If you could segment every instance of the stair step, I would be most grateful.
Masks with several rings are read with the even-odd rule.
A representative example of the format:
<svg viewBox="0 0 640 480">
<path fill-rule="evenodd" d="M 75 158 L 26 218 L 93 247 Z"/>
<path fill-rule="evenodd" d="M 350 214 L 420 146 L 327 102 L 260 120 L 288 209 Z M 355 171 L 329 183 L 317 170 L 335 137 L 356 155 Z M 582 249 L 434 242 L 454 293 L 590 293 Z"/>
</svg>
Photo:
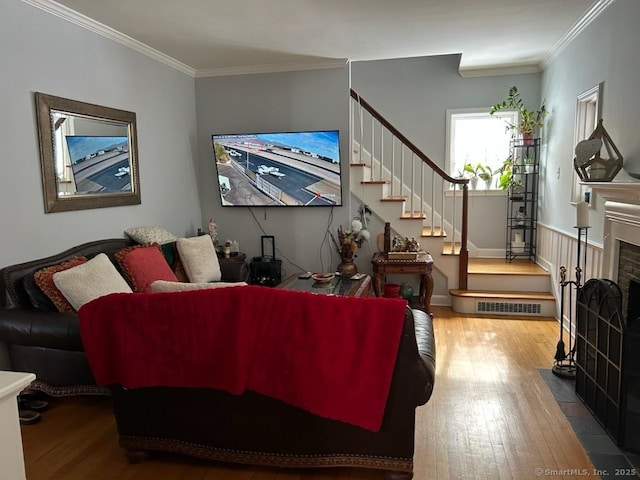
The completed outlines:
<svg viewBox="0 0 640 480">
<path fill-rule="evenodd" d="M 379 185 L 386 184 L 389 182 L 382 180 L 370 180 L 366 181 L 361 181 L 360 183 L 364 185 Z"/>
<path fill-rule="evenodd" d="M 408 199 L 406 197 L 400 196 L 390 196 L 380 199 L 381 202 L 404 202 Z"/>
<path fill-rule="evenodd" d="M 419 212 L 404 212 L 400 218 L 402 220 L 423 220 L 427 218 L 425 213 L 421 212 L 417 211 Z"/>
<path fill-rule="evenodd" d="M 505 259 L 499 258 L 469 258 L 468 273 L 473 274 L 514 275 L 539 275 L 550 276 L 549 272 L 545 270 L 533 261 L 529 260 L 515 260 L 511 262 Z"/>
<path fill-rule="evenodd" d="M 460 254 L 461 246 L 460 242 L 455 242 L 452 247 L 452 242 L 444 242 L 443 245 L 442 254 L 445 255 L 458 255 Z"/>
<path fill-rule="evenodd" d="M 508 291 L 549 292 L 551 288 L 551 274 L 530 260 L 526 260 L 509 262 L 503 259 L 470 258 L 468 269 L 468 290 L 477 290 Z"/>
<path fill-rule="evenodd" d="M 446 238 L 447 236 L 446 232 L 441 229 L 443 228 L 439 227 L 433 227 L 433 229 L 430 227 L 423 227 L 422 233 L 421 236 L 424 237 L 439 237 Z"/>
<path fill-rule="evenodd" d="M 499 291 L 477 290 L 464 290 L 452 289 L 449 293 L 453 296 L 471 298 L 487 298 L 507 300 L 549 300 L 554 301 L 555 297 L 549 292 L 512 291 Z"/>
</svg>

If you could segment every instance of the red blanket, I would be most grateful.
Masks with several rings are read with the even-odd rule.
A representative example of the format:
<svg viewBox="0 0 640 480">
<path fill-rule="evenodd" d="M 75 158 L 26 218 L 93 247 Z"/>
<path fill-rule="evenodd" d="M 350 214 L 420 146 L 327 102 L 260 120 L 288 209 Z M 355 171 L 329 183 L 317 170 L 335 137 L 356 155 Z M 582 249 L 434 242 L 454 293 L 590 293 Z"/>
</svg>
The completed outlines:
<svg viewBox="0 0 640 480">
<path fill-rule="evenodd" d="M 119 383 L 128 388 L 160 386 L 217 388 L 236 394 L 249 390 L 278 399 L 324 417 L 342 421 L 375 431 L 380 429 L 398 349 L 406 302 L 396 299 L 339 297 L 254 286 L 219 289 L 168 293 L 114 294 L 99 298 L 83 306 L 79 313 L 81 335 L 88 359 L 97 382 L 103 385 Z"/>
</svg>

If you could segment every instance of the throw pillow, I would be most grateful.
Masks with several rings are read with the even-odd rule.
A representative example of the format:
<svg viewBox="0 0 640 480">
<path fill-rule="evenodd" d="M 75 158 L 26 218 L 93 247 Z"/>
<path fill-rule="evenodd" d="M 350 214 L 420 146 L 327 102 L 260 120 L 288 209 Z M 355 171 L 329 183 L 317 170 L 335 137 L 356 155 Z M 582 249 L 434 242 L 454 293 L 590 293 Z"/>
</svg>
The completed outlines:
<svg viewBox="0 0 640 480">
<path fill-rule="evenodd" d="M 221 271 L 218 259 L 212 239 L 208 234 L 195 237 L 177 239 L 176 244 L 180 259 L 183 265 L 189 281 L 193 283 L 203 283 L 217 281 L 221 281 Z"/>
<path fill-rule="evenodd" d="M 244 282 L 225 282 L 203 283 L 191 283 L 175 282 L 160 280 L 156 280 L 151 285 L 151 293 L 172 292 L 177 292 L 194 290 L 209 289 L 222 288 L 240 286 L 245 286 L 248 284 Z"/>
<path fill-rule="evenodd" d="M 123 232 L 134 241 L 140 244 L 146 244 L 157 243 L 161 245 L 175 241 L 177 237 L 162 227 L 154 226 L 141 226 L 127 229 Z"/>
<path fill-rule="evenodd" d="M 58 272 L 53 275 L 53 280 L 56 286 L 77 312 L 82 305 L 96 298 L 112 293 L 132 293 L 131 289 L 125 280 L 119 273 L 106 254 L 100 253 L 85 263 L 63 271 Z"/>
<path fill-rule="evenodd" d="M 159 244 L 152 244 L 150 245 L 138 245 L 124 248 L 115 253 L 115 257 L 122 271 L 129 281 L 134 292 L 151 292 L 151 283 L 156 280 L 178 281 L 176 276 L 165 259 Z"/>
<path fill-rule="evenodd" d="M 54 274 L 83 264 L 87 262 L 86 257 L 81 257 L 74 257 L 67 261 L 41 269 L 34 274 L 34 280 L 38 286 L 53 303 L 59 312 L 65 313 L 69 313 L 75 310 L 55 284 L 53 278 Z"/>
</svg>

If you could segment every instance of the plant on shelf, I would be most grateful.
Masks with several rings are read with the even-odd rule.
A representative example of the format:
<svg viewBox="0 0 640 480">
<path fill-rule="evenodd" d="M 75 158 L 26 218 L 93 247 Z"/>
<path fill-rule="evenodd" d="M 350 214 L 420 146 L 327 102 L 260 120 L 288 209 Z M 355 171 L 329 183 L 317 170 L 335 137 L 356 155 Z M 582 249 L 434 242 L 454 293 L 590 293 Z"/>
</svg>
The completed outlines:
<svg viewBox="0 0 640 480">
<path fill-rule="evenodd" d="M 469 178 L 472 188 L 476 189 L 478 179 L 483 180 L 486 184 L 486 188 L 489 189 L 491 185 L 493 179 L 494 173 L 489 166 L 478 162 L 475 166 L 470 163 L 466 163 L 463 167 L 463 171 L 461 176 L 464 178 Z"/>
<path fill-rule="evenodd" d="M 511 155 L 504 160 L 504 161 L 501 167 L 494 172 L 495 175 L 498 175 L 498 188 L 502 190 L 506 190 L 514 188 L 522 185 L 522 181 L 517 174 L 519 173 L 517 170 L 518 166 L 513 163 Z"/>
<path fill-rule="evenodd" d="M 489 114 L 493 115 L 502 110 L 517 110 L 519 118 L 517 124 L 507 122 L 507 130 L 515 130 L 520 134 L 525 142 L 532 141 L 536 128 L 543 126 L 543 121 L 547 113 L 544 100 L 539 110 L 530 110 L 526 108 L 518 90 L 516 86 L 511 86 L 506 99 L 491 106 Z"/>
</svg>

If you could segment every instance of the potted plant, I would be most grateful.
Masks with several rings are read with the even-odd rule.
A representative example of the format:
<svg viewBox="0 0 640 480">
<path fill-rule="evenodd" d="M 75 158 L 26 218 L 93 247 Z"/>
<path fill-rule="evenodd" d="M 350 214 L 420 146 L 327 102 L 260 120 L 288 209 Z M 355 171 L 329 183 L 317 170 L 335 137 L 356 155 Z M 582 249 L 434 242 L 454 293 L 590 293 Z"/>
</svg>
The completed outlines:
<svg viewBox="0 0 640 480">
<path fill-rule="evenodd" d="M 498 112 L 504 110 L 517 110 L 519 118 L 517 124 L 507 122 L 507 129 L 517 131 L 522 137 L 524 144 L 532 144 L 536 128 L 543 126 L 543 120 L 547 113 L 545 105 L 545 101 L 543 101 L 540 109 L 534 111 L 526 108 L 518 90 L 516 86 L 511 86 L 506 99 L 491 106 L 489 114 L 493 115 Z"/>
<path fill-rule="evenodd" d="M 476 190 L 478 179 L 483 180 L 486 184 L 486 189 L 490 189 L 493 178 L 494 173 L 489 166 L 483 164 L 479 162 L 474 166 L 470 163 L 466 163 L 463 167 L 463 178 L 469 178 L 472 188 Z"/>
<path fill-rule="evenodd" d="M 513 164 L 511 156 L 504 160 L 504 161 L 501 167 L 493 173 L 498 176 L 498 188 L 502 190 L 510 190 L 510 195 L 513 194 L 516 189 L 522 185 L 522 181 L 519 174 L 520 172 L 517 170 L 518 166 Z"/>
</svg>

